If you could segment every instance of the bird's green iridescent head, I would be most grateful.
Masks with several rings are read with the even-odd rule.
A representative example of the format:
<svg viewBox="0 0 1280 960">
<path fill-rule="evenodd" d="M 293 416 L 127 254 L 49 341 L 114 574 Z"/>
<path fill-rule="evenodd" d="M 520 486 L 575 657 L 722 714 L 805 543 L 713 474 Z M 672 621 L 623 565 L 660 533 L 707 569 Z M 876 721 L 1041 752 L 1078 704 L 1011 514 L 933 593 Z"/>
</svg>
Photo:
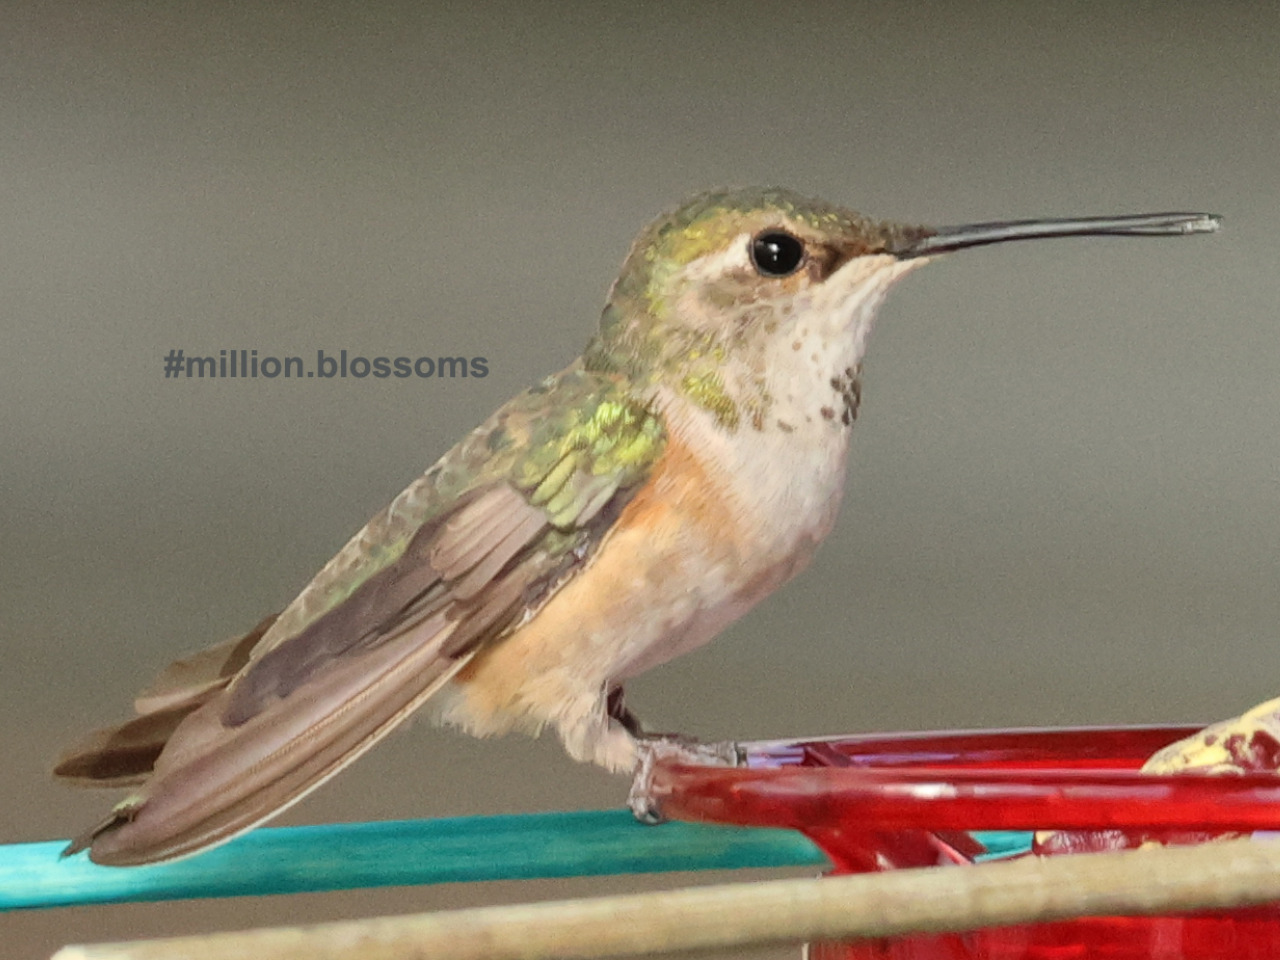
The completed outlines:
<svg viewBox="0 0 1280 960">
<path fill-rule="evenodd" d="M 636 238 L 611 292 L 602 322 L 602 335 L 607 339 L 623 334 L 646 314 L 657 321 L 671 320 L 680 306 L 691 307 L 700 299 L 722 308 L 777 302 L 824 282 L 851 259 L 892 249 L 928 231 L 875 221 L 846 209 L 781 188 L 749 188 L 702 193 L 652 223 Z M 786 241 L 790 249 L 764 250 L 769 239 Z"/>
<path fill-rule="evenodd" d="M 903 248 L 928 231 L 870 220 L 854 212 L 780 188 L 753 188 L 702 193 L 649 225 L 636 240 L 611 291 L 598 335 L 587 352 L 587 365 L 626 374 L 641 383 L 668 382 L 700 404 L 734 419 L 727 408 L 739 398 L 726 396 L 722 369 L 732 358 L 757 357 L 762 340 L 786 334 L 786 325 L 817 310 L 837 310 L 854 286 L 872 279 L 875 272 L 845 270 L 852 261 L 863 260 L 888 267 L 896 262 L 894 248 Z"/>
</svg>

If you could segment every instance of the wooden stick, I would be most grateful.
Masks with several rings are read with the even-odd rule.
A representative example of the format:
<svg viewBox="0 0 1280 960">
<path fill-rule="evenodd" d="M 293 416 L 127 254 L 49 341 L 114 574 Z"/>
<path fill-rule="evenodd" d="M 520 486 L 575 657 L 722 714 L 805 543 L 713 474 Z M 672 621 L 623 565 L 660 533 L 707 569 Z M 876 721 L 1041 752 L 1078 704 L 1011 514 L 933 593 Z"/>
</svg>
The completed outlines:
<svg viewBox="0 0 1280 960">
<path fill-rule="evenodd" d="M 531 960 L 620 956 L 671 951 L 949 931 L 1095 915 L 1131 915 L 1238 906 L 1280 900 L 1280 843 L 1233 840 L 1192 847 L 1160 848 L 993 863 L 969 868 L 947 867 L 871 875 L 731 884 L 634 895 L 487 908 L 128 943 L 64 947 L 53 960 L 171 960 L 190 957 L 215 960 L 399 960 L 438 957 L 454 960 Z"/>
</svg>

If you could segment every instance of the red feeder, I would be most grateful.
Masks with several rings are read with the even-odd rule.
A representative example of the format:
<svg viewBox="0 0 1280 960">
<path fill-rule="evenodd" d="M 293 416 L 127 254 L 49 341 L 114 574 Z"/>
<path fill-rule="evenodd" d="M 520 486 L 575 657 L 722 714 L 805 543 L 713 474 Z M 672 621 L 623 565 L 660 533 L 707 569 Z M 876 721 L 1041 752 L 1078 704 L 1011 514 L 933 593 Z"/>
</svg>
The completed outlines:
<svg viewBox="0 0 1280 960">
<path fill-rule="evenodd" d="M 1014 856 L 1063 854 L 1138 846 L 1145 842 L 1186 843 L 1280 828 L 1280 776 L 1275 771 L 1275 741 L 1260 731 L 1232 745 L 1231 777 L 1200 771 L 1153 775 L 1140 769 L 1157 750 L 1202 731 L 1194 726 L 914 733 L 747 744 L 747 767 L 723 768 L 660 764 L 652 782 L 666 814 L 676 819 L 798 829 L 823 848 L 841 874 L 949 864 L 966 865 L 991 855 L 973 831 L 1036 831 L 1029 849 Z M 1167 916 L 1084 918 L 1070 921 L 809 947 L 810 960 L 1036 960 L 1162 958 L 1189 960 L 1280 957 L 1280 904 L 1268 907 Z"/>
</svg>

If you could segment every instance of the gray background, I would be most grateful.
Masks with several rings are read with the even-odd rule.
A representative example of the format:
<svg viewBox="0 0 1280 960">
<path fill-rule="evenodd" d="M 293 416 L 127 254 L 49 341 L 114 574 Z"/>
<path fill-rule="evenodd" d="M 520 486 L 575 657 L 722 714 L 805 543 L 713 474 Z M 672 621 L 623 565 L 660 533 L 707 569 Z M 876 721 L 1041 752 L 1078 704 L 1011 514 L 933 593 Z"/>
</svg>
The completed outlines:
<svg viewBox="0 0 1280 960">
<path fill-rule="evenodd" d="M 722 184 L 781 183 L 885 217 L 938 224 L 1021 216 L 1206 208 L 1228 217 L 1221 236 L 1174 241 L 1066 241 L 973 251 L 911 276 L 889 300 L 873 339 L 844 515 L 815 567 L 710 647 L 633 683 L 632 704 L 653 726 L 710 736 L 774 737 L 878 729 L 1215 719 L 1280 693 L 1274 660 L 1280 567 L 1280 340 L 1275 327 L 1280 247 L 1280 20 L 1271 4 L 1009 4 L 474 5 L 311 4 L 4 7 L 0 15 L 0 629 L 1 841 L 63 838 L 101 814 L 111 798 L 61 789 L 46 777 L 53 753 L 82 730 L 122 714 L 136 688 L 170 657 L 243 629 L 288 600 L 355 528 L 500 402 L 572 358 L 592 331 L 608 282 L 641 224 L 692 191 Z M 292 822 L 616 806 L 625 783 L 566 760 L 553 741 L 476 742 L 418 724 L 289 814 Z M 41 957 L 60 944 L 688 883 L 669 876 L 69 910 L 0 917 L 6 956 Z M 491 376 L 469 381 L 165 381 L 161 356 L 172 349 L 487 355 Z"/>
</svg>

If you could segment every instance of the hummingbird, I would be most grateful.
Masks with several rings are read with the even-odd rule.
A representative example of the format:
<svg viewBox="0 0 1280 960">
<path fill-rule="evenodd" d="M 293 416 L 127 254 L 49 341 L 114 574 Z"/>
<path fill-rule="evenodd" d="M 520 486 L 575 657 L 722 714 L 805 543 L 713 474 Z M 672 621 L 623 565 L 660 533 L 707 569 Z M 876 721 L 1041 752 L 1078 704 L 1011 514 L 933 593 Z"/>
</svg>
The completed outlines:
<svg viewBox="0 0 1280 960">
<path fill-rule="evenodd" d="M 173 664 L 136 698 L 133 720 L 92 734 L 61 757 L 54 775 L 79 784 L 137 789 L 67 848 L 112 866 L 177 859 L 227 841 L 281 812 L 346 767 L 422 706 L 438 720 L 480 736 L 554 728 L 570 757 L 633 776 L 630 805 L 640 819 L 659 819 L 661 805 L 646 787 L 654 759 L 671 755 L 707 762 L 740 763 L 738 747 L 646 732 L 622 699 L 626 680 L 705 643 L 805 567 L 834 524 L 844 488 L 850 432 L 859 411 L 863 359 L 876 311 L 896 281 L 938 256 L 970 247 L 1036 238 L 1096 235 L 1165 236 L 1215 231 L 1220 219 L 1198 213 L 991 222 L 939 228 L 885 222 L 777 187 L 704 192 L 649 224 L 631 246 L 583 356 L 502 406 L 369 521 L 279 614 L 266 617 L 247 633 Z"/>
</svg>

